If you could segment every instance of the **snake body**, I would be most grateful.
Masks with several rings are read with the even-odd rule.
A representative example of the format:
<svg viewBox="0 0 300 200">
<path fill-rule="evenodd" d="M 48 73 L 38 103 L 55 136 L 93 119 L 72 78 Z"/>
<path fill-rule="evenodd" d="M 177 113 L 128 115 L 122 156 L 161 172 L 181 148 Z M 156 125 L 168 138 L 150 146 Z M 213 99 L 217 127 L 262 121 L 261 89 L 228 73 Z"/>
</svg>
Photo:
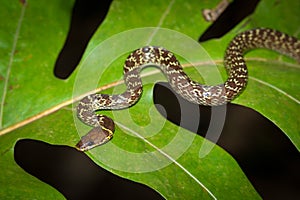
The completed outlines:
<svg viewBox="0 0 300 200">
<path fill-rule="evenodd" d="M 267 48 L 289 56 L 300 62 L 300 41 L 296 38 L 275 30 L 262 28 L 245 31 L 236 36 L 230 43 L 225 53 L 224 64 L 228 74 L 228 79 L 222 84 L 211 86 L 198 83 L 190 79 L 183 70 L 179 62 L 176 58 L 173 53 L 161 47 L 147 46 L 138 49 L 132 52 L 127 58 L 124 65 L 124 79 L 127 89 L 124 93 L 116 95 L 98 94 L 98 93 L 87 96 L 80 101 L 77 107 L 77 117 L 84 123 L 90 126 L 94 127 L 87 135 L 83 136 L 76 146 L 81 151 L 85 151 L 107 142 L 112 138 L 115 126 L 113 120 L 106 116 L 100 114 L 96 114 L 95 111 L 107 109 L 122 109 L 127 108 L 135 104 L 141 96 L 142 92 L 142 82 L 139 74 L 143 67 L 150 65 L 158 66 L 165 75 L 169 83 L 176 92 L 189 101 L 198 104 L 210 106 L 222 105 L 233 100 L 236 96 L 240 94 L 247 84 L 248 70 L 243 56 L 246 51 L 256 48 Z"/>
</svg>

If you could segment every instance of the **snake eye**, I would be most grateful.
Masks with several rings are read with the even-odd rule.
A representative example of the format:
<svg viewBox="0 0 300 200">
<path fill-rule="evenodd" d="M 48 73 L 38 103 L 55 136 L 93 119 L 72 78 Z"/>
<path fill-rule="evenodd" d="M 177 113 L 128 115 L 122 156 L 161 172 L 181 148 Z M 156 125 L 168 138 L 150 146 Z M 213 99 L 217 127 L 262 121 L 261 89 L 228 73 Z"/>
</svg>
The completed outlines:
<svg viewBox="0 0 300 200">
<path fill-rule="evenodd" d="M 95 146 L 95 143 L 92 141 L 87 141 L 89 142 L 85 145 L 88 146 L 92 146 L 90 147 Z"/>
</svg>

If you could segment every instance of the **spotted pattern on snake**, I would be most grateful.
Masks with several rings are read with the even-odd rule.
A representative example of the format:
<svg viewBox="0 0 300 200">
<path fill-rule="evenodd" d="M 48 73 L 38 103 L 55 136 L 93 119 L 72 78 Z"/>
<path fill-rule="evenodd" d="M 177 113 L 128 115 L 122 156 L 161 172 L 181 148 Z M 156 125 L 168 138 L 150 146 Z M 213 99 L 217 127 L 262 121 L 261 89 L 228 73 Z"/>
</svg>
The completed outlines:
<svg viewBox="0 0 300 200">
<path fill-rule="evenodd" d="M 142 92 L 142 81 L 140 77 L 140 72 L 145 66 L 152 65 L 158 66 L 165 75 L 173 89 L 184 98 L 193 103 L 202 105 L 213 106 L 222 105 L 231 101 L 243 91 L 247 84 L 248 70 L 243 56 L 247 51 L 257 48 L 265 48 L 273 50 L 291 57 L 300 62 L 300 41 L 296 38 L 275 30 L 262 28 L 260 29 L 248 30 L 236 36 L 230 43 L 225 53 L 224 64 L 228 73 L 228 77 L 225 83 L 213 86 L 200 84 L 192 80 L 187 76 L 179 62 L 176 58 L 173 53 L 161 47 L 150 46 L 146 46 L 136 50 L 131 53 L 126 60 L 124 66 L 124 79 L 127 89 L 124 93 L 116 95 L 98 94 L 92 94 L 82 99 L 77 106 L 77 117 L 84 123 L 90 126 L 94 127 L 87 135 L 83 136 L 76 146 L 78 150 L 85 151 L 108 142 L 112 138 L 115 127 L 113 120 L 105 115 L 97 114 L 94 111 L 112 109 L 122 109 L 127 108 L 135 104 L 141 96 Z"/>
</svg>

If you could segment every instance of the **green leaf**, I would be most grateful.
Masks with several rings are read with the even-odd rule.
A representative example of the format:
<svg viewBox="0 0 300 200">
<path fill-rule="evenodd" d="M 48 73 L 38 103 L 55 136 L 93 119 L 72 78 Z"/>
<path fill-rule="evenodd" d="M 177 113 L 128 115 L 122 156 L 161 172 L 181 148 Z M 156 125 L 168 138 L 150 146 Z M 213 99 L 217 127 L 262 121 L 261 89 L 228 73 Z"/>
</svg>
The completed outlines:
<svg viewBox="0 0 300 200">
<path fill-rule="evenodd" d="M 198 46 L 196 41 L 199 36 L 210 24 L 201 17 L 201 9 L 214 7 L 218 1 L 186 1 L 182 0 L 160 1 L 113 1 L 106 19 L 99 28 L 90 42 L 80 66 L 70 78 L 64 81 L 54 78 L 52 71 L 57 56 L 67 34 L 71 8 L 74 1 L 29 1 L 26 6 L 19 2 L 1 2 L 0 14 L 5 23 L 0 23 L 0 51 L 1 55 L 0 66 L 1 111 L 0 150 L 0 198 L 17 199 L 41 198 L 50 199 L 59 199 L 64 198 L 52 188 L 25 173 L 14 161 L 13 148 L 16 141 L 21 138 L 32 138 L 55 144 L 66 144 L 74 147 L 80 136 L 90 129 L 77 120 L 71 106 L 73 101 L 77 100 L 98 87 L 98 91 L 106 89 L 103 93 L 119 93 L 125 89 L 122 80 L 122 65 L 129 52 L 147 43 L 165 46 L 177 54 L 182 64 L 186 66 L 185 71 L 195 80 L 213 84 L 221 82 L 225 75 L 223 67 L 218 66 L 223 74 L 215 73 L 218 69 L 210 60 L 220 63 L 228 43 L 237 33 L 250 28 L 263 26 L 278 29 L 300 38 L 298 25 L 300 18 L 298 14 L 299 2 L 293 1 L 262 1 L 253 15 L 247 18 L 223 38 L 209 41 L 202 44 L 205 50 Z M 116 120 L 117 128 L 112 142 L 86 153 L 99 165 L 120 176 L 148 185 L 156 190 L 164 197 L 170 199 L 208 199 L 212 198 L 233 199 L 256 199 L 260 198 L 235 161 L 225 151 L 202 138 L 176 126 L 162 118 L 154 108 L 152 101 L 152 87 L 155 80 L 165 80 L 158 70 L 152 68 L 143 70 L 145 87 L 142 99 L 130 109 L 119 111 L 104 111 Z M 296 146 L 300 149 L 299 113 L 299 64 L 278 54 L 264 50 L 256 50 L 246 55 L 250 77 L 249 83 L 245 91 L 233 102 L 253 108 L 271 120 L 285 132 Z M 210 65 L 206 67 L 208 61 Z"/>
<path fill-rule="evenodd" d="M 21 134 L 11 130 L 35 120 L 37 114 L 43 112 L 46 114 L 48 109 L 66 100 L 71 98 L 73 80 L 61 81 L 53 77 L 52 73 L 55 60 L 65 39 L 68 29 L 71 9 L 74 1 L 63 1 L 55 0 L 50 2 L 46 1 L 32 1 L 28 0 L 25 4 L 20 1 L 1 1 L 0 11 L 2 19 L 0 26 L 0 97 L 1 101 L 0 110 L 0 152 L 0 178 L 0 199 L 63 199 L 63 197 L 59 192 L 26 173 L 15 163 L 14 158 L 13 150 L 15 142 L 20 138 L 34 138 L 47 140 L 52 137 L 51 132 L 47 131 L 49 125 L 41 127 L 43 130 L 20 130 Z M 55 142 L 60 137 L 57 134 Z M 62 131 L 61 126 L 57 129 Z"/>
<path fill-rule="evenodd" d="M 10 2 L 2 2 L 1 13 L 3 19 L 6 19 L 5 23 L 1 23 L 1 30 L 0 34 L 1 38 L 1 75 L 2 79 L 1 84 L 1 103 L 0 128 L 7 128 L 50 108 L 66 100 L 71 98 L 73 80 L 71 79 L 64 81 L 59 80 L 53 76 L 53 66 L 67 34 L 69 24 L 70 12 L 72 7 L 73 1 L 63 1 L 65 2 L 55 1 L 50 3 L 45 1 L 33 2 L 29 1 L 27 7 L 16 0 L 14 3 Z"/>
</svg>

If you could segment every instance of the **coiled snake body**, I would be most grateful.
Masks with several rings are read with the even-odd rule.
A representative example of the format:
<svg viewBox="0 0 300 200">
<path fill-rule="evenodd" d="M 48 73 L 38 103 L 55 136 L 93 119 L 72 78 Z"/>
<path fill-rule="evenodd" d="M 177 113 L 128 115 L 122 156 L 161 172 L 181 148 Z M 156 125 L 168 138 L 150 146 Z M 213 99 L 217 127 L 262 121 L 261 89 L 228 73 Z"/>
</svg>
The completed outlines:
<svg viewBox="0 0 300 200">
<path fill-rule="evenodd" d="M 289 56 L 300 62 L 300 40 L 280 32 L 270 29 L 254 29 L 242 33 L 236 36 L 230 43 L 225 53 L 224 64 L 228 74 L 228 78 L 225 83 L 213 86 L 203 85 L 192 80 L 186 75 L 176 57 L 169 51 L 161 47 L 147 46 L 136 50 L 131 53 L 126 60 L 124 66 L 124 79 L 127 89 L 124 93 L 118 95 L 96 94 L 89 95 L 81 100 L 77 107 L 77 115 L 80 120 L 86 124 L 94 127 L 87 135 L 83 136 L 76 146 L 81 151 L 85 151 L 102 144 L 108 141 L 112 138 L 115 126 L 113 120 L 106 116 L 94 113 L 98 110 L 109 109 L 121 109 L 129 107 L 136 103 L 139 99 L 142 93 L 142 82 L 139 74 L 142 68 L 147 65 L 157 65 L 166 76 L 171 86 L 176 92 L 189 101 L 198 104 L 212 106 L 221 105 L 231 101 L 244 89 L 247 83 L 247 77 L 248 71 L 243 56 L 244 52 L 256 48 L 265 48 L 277 51 L 281 53 Z"/>
</svg>

